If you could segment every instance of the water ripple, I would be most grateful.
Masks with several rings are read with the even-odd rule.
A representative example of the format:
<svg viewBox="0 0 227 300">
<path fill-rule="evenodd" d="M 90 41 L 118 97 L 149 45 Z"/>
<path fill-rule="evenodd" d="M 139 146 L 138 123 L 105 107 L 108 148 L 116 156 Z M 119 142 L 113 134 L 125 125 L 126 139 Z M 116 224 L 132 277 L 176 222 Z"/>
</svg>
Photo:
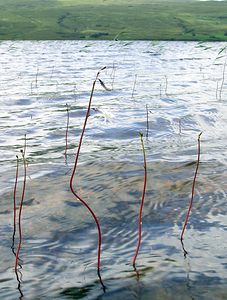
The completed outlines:
<svg viewBox="0 0 227 300">
<path fill-rule="evenodd" d="M 15 258 L 10 248 L 13 229 L 13 190 L 15 178 L 16 154 L 20 156 L 17 201 L 19 207 L 23 178 L 23 169 L 20 151 L 24 144 L 24 134 L 27 133 L 27 182 L 22 221 L 23 241 L 21 252 L 23 280 L 21 287 L 26 299 L 161 299 L 222 299 L 226 293 L 226 264 L 225 260 L 227 232 L 226 212 L 226 127 L 227 113 L 226 104 L 227 94 L 226 83 L 220 91 L 223 74 L 224 57 L 214 64 L 218 52 L 226 44 L 210 43 L 206 52 L 193 42 L 135 42 L 113 41 L 107 42 L 61 41 L 19 42 L 7 41 L 0 44 L 1 81 L 0 86 L 0 142 L 0 188 L 1 192 L 0 223 L 1 245 L 0 258 L 1 262 L 0 291 L 3 299 L 18 299 L 19 295 L 13 267 Z M 97 229 L 91 214 L 70 192 L 69 183 L 92 85 L 97 70 L 104 66 L 108 67 L 100 73 L 101 80 L 112 90 L 107 92 L 97 83 L 73 184 L 75 189 L 96 213 L 101 225 L 103 236 L 101 263 L 101 273 L 108 292 L 103 293 L 97 275 Z M 144 167 L 139 131 L 143 133 L 147 159 L 148 179 L 143 214 L 142 242 L 137 260 L 138 278 L 132 267 L 132 261 L 137 242 L 138 216 L 143 185 Z M 189 256 L 184 260 L 179 237 L 187 210 L 197 158 L 197 136 L 202 130 L 201 159 L 196 184 L 194 202 L 184 240 Z M 67 117 L 66 102 L 69 108 L 68 155 L 64 157 Z"/>
</svg>

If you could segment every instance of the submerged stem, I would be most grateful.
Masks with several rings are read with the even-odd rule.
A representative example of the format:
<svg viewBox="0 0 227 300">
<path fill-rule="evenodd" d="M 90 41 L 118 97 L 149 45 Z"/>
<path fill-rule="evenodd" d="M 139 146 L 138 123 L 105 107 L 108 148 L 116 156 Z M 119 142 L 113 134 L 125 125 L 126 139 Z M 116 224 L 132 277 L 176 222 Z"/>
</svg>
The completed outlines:
<svg viewBox="0 0 227 300">
<path fill-rule="evenodd" d="M 146 160 L 145 149 L 143 139 L 143 135 L 144 134 L 140 133 L 140 136 L 142 147 L 144 162 L 144 182 L 141 201 L 140 208 L 140 210 L 138 220 L 138 239 L 136 251 L 133 260 L 133 265 L 135 271 L 136 269 L 135 265 L 139 250 L 141 242 L 142 234 L 142 215 L 144 202 L 146 189 L 147 177 L 147 171 Z"/>
<path fill-rule="evenodd" d="M 200 134 L 198 136 L 198 151 L 197 160 L 196 169 L 194 175 L 192 186 L 191 197 L 189 204 L 189 205 L 186 217 L 182 230 L 180 238 L 181 242 L 183 240 L 183 236 L 186 228 L 191 211 L 194 197 L 195 186 L 197 174 L 199 166 L 200 160 L 200 139 L 202 132 L 200 132 Z"/>
</svg>

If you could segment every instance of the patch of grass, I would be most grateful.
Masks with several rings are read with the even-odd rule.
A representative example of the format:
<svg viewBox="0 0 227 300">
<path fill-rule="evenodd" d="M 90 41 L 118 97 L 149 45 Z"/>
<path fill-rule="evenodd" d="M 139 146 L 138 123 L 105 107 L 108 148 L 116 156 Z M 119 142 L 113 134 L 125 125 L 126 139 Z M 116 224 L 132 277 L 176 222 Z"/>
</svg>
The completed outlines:
<svg viewBox="0 0 227 300">
<path fill-rule="evenodd" d="M 116 37 L 120 40 L 220 40 L 227 41 L 227 19 L 224 13 L 227 9 L 227 1 L 218 2 L 214 1 L 200 1 L 190 0 L 186 1 L 174 0 L 108 0 L 55 0 L 10 0 L 6 2 L 5 0 L 0 0 L 0 39 L 5 40 L 9 39 L 13 40 L 17 39 L 30 40 L 76 39 L 99 40 L 111 40 Z"/>
</svg>

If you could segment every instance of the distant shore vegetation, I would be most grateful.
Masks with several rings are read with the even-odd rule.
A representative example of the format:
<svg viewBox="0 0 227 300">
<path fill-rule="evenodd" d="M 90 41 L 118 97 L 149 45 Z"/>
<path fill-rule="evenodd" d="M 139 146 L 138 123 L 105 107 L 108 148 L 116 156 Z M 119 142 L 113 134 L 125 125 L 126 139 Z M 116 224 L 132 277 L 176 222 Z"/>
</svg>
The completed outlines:
<svg viewBox="0 0 227 300">
<path fill-rule="evenodd" d="M 0 0 L 0 40 L 180 40 L 211 41 L 227 41 L 227 1 L 165 0 L 89 0 Z"/>
</svg>

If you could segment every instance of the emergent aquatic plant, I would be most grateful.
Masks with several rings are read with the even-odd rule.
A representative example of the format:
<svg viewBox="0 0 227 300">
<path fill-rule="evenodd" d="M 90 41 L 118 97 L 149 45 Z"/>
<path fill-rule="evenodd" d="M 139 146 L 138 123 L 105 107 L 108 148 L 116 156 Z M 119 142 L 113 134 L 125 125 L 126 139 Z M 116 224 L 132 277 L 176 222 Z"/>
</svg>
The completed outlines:
<svg viewBox="0 0 227 300">
<path fill-rule="evenodd" d="M 73 186 L 73 181 L 75 174 L 78 162 L 80 151 L 87 122 L 90 115 L 91 105 L 92 100 L 95 87 L 96 83 L 99 78 L 98 78 L 101 71 L 105 69 L 107 67 L 103 67 L 97 74 L 95 79 L 93 83 L 91 92 L 88 106 L 84 122 L 78 146 L 74 165 L 70 180 L 70 189 L 74 196 L 88 209 L 92 216 L 96 224 L 98 232 L 98 245 L 97 268 L 97 272 L 99 279 L 104 291 L 105 291 L 105 287 L 102 280 L 100 272 L 101 260 L 101 251 L 102 237 L 100 224 L 98 219 L 96 215 L 89 205 L 81 198 L 74 189 Z"/>
<path fill-rule="evenodd" d="M 142 195 L 141 201 L 139 214 L 138 221 L 138 239 L 136 251 L 133 260 L 133 267 L 136 272 L 136 266 L 135 266 L 141 242 L 142 234 L 142 215 L 144 203 L 146 189 L 147 177 L 147 171 L 146 160 L 145 149 L 143 139 L 143 135 L 144 134 L 140 133 L 140 136 L 142 147 L 144 162 L 144 181 Z"/>
<path fill-rule="evenodd" d="M 69 108 L 67 102 L 66 104 L 67 120 L 66 126 L 65 139 L 65 151 L 64 153 L 66 161 L 67 161 L 67 157 L 68 143 L 68 137 L 69 121 Z"/>
<path fill-rule="evenodd" d="M 11 247 L 14 252 L 14 246 L 16 230 L 16 207 L 17 209 L 16 200 L 17 185 L 18 179 L 18 175 L 19 163 L 19 159 L 17 154 L 16 156 L 16 169 L 15 180 L 13 194 L 13 205 L 14 203 L 13 210 L 13 230 L 12 241 L 12 245 Z"/>
<path fill-rule="evenodd" d="M 194 175 L 192 186 L 191 197 L 189 203 L 189 205 L 185 220 L 181 233 L 180 239 L 181 241 L 184 253 L 184 256 L 188 255 L 187 254 L 187 252 L 184 247 L 183 241 L 183 237 L 188 221 L 191 211 L 194 197 L 195 187 L 196 179 L 199 166 L 200 160 L 200 139 L 202 132 L 200 132 L 198 136 L 198 145 L 197 158 L 196 169 Z"/>
<path fill-rule="evenodd" d="M 21 150 L 22 157 L 23 161 L 24 173 L 24 177 L 22 191 L 21 200 L 19 210 L 18 221 L 19 239 L 19 241 L 16 253 L 15 268 L 15 272 L 17 272 L 18 263 L 19 259 L 19 255 L 21 247 L 22 241 L 22 224 L 21 226 L 22 218 L 22 212 L 24 199 L 25 195 L 26 183 L 27 172 L 26 167 L 26 160 L 25 156 L 26 150 L 26 134 L 25 136 L 25 141 L 24 150 Z"/>
</svg>

